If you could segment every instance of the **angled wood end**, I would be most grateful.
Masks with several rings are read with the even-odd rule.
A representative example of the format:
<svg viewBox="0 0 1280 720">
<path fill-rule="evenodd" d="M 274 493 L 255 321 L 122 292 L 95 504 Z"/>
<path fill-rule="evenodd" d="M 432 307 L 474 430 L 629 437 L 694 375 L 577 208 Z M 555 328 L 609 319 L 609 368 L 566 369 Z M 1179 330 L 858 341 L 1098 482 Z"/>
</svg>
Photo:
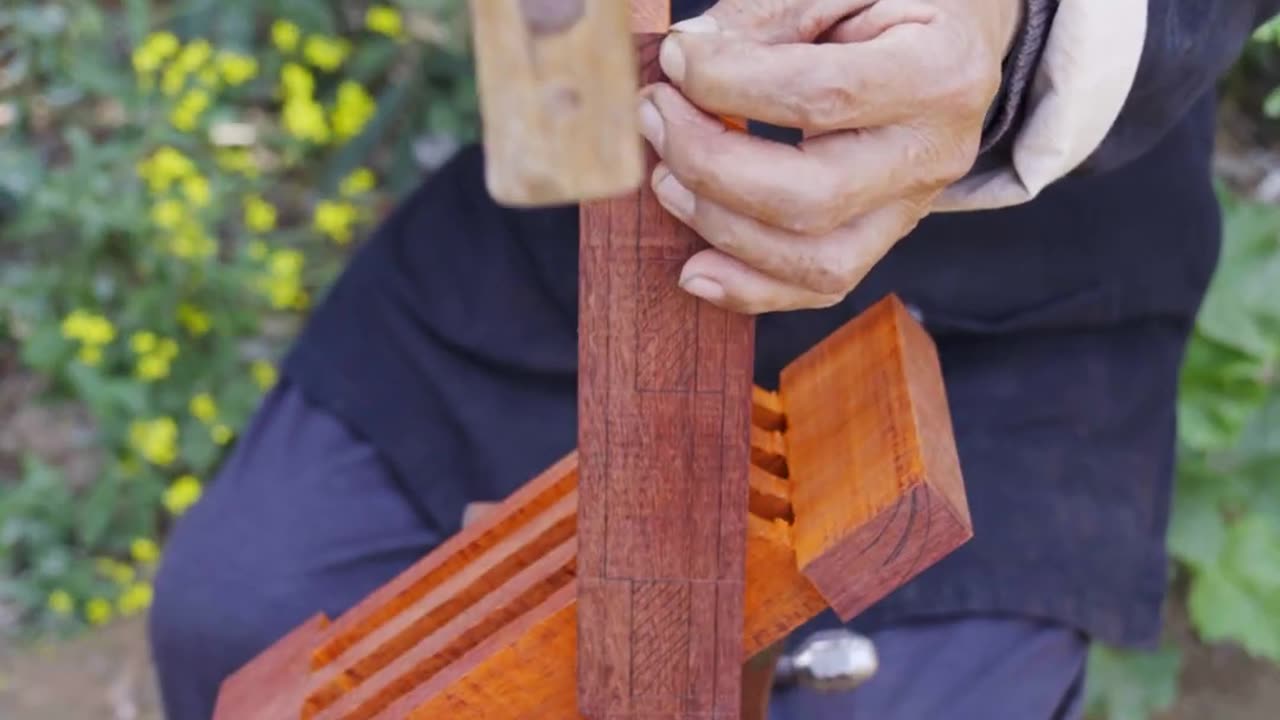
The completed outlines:
<svg viewBox="0 0 1280 720">
<path fill-rule="evenodd" d="M 793 487 L 794 541 L 797 565 L 843 620 L 849 620 L 968 541 L 973 533 L 937 350 L 931 338 L 895 296 L 885 298 L 793 362 L 782 374 L 779 392 L 789 423 L 786 433 L 786 457 L 791 475 L 804 480 Z"/>
</svg>

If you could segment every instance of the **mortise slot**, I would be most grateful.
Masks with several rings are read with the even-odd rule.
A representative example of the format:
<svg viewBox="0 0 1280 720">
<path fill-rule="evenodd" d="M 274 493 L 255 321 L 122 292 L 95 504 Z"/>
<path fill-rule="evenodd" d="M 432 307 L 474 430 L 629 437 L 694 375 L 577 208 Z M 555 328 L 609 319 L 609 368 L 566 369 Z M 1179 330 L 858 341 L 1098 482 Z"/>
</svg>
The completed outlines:
<svg viewBox="0 0 1280 720">
<path fill-rule="evenodd" d="M 793 519 L 790 496 L 790 482 L 754 465 L 749 468 L 749 506 L 751 513 L 763 519 L 772 521 L 778 519 L 791 523 Z"/>
<path fill-rule="evenodd" d="M 562 459 L 519 490 L 473 526 L 465 529 L 336 620 L 332 626 L 330 638 L 312 652 L 312 670 L 320 670 L 370 634 L 454 576 L 471 566 L 474 561 L 539 517 L 543 512 L 576 491 L 578 479 L 577 452 Z"/>
<path fill-rule="evenodd" d="M 306 706 L 316 712 L 329 706 L 345 693 L 393 662 L 398 656 L 465 613 L 469 607 L 482 603 L 486 597 L 561 544 L 575 539 L 577 496 L 575 491 L 563 498 L 528 525 L 506 538 L 472 563 L 464 573 L 456 575 L 346 650 L 342 670 L 315 678 Z"/>
<path fill-rule="evenodd" d="M 368 720 L 402 697 L 410 693 L 490 637 L 538 606 L 574 580 L 576 571 L 576 539 L 570 538 L 540 558 L 434 633 L 406 650 L 379 674 L 385 681 L 363 684 L 340 696 L 334 704 L 320 712 L 308 703 L 302 717 L 320 720 Z"/>
<path fill-rule="evenodd" d="M 765 390 L 757 386 L 753 386 L 752 395 L 752 424 L 764 430 L 775 431 L 786 431 L 786 418 L 783 408 L 781 398 L 778 393 Z"/>
<path fill-rule="evenodd" d="M 787 460 L 785 440 L 781 432 L 764 430 L 752 425 L 750 432 L 751 456 L 751 463 L 782 478 L 789 478 L 789 472 Z"/>
</svg>

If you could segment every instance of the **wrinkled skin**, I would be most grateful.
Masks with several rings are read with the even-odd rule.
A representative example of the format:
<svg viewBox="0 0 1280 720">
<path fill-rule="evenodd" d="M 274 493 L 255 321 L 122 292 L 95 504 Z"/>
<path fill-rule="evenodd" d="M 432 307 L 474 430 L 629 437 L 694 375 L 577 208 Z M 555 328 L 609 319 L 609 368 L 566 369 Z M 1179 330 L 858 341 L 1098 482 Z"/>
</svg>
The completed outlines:
<svg viewBox="0 0 1280 720">
<path fill-rule="evenodd" d="M 749 314 L 831 306 L 847 295 L 879 260 L 927 214 L 940 191 L 967 173 L 976 159 L 985 118 L 1001 84 L 1001 66 L 1018 26 L 1022 0 L 722 0 L 703 16 L 675 25 L 661 48 L 660 61 L 669 81 L 642 88 L 639 112 L 643 134 L 661 158 L 650 180 L 665 208 L 704 237 L 712 247 L 693 256 L 682 270 L 680 287 L 719 306 Z M 743 117 L 805 131 L 799 147 L 770 141 L 727 128 L 721 116 Z"/>
</svg>

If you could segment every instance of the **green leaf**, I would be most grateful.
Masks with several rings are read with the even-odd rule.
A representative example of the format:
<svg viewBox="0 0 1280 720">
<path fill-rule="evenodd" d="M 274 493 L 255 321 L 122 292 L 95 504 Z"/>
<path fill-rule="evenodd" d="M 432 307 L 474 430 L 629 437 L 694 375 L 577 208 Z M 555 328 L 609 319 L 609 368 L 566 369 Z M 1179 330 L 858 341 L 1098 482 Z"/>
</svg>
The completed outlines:
<svg viewBox="0 0 1280 720">
<path fill-rule="evenodd" d="M 1260 359 L 1273 359 L 1280 354 L 1280 306 L 1272 299 L 1273 288 L 1280 286 L 1280 214 L 1272 207 L 1259 203 L 1236 201 L 1227 206 L 1222 257 L 1196 326 L 1208 337 Z"/>
<path fill-rule="evenodd" d="M 1239 577 L 1259 591 L 1280 600 L 1280 520 L 1269 515 L 1255 512 L 1247 515 L 1232 525 L 1229 532 L 1223 562 Z M 1272 621 L 1280 633 L 1280 616 Z"/>
<path fill-rule="evenodd" d="M 31 335 L 24 343 L 22 349 L 22 359 L 31 368 L 47 372 L 52 371 L 60 365 L 71 348 L 71 344 L 63 337 L 58 323 L 48 323 L 35 327 Z"/>
<path fill-rule="evenodd" d="M 1199 568 L 1216 562 L 1226 544 L 1227 528 L 1213 488 L 1205 483 L 1180 482 L 1174 504 L 1168 535 L 1168 546 L 1172 556 L 1193 567 Z"/>
<path fill-rule="evenodd" d="M 117 508 L 120 494 L 120 482 L 114 474 L 109 473 L 91 487 L 87 494 L 80 501 L 76 509 L 77 520 L 76 531 L 84 547 L 91 548 L 99 546 L 102 542 Z"/>
<path fill-rule="evenodd" d="M 1091 713 L 1107 720 L 1149 720 L 1154 714 L 1170 707 L 1176 698 L 1178 678 L 1182 659 L 1178 650 L 1166 648 L 1154 653 L 1136 653 L 1119 651 L 1103 646 L 1095 646 L 1091 651 L 1087 670 L 1086 701 Z"/>
<path fill-rule="evenodd" d="M 1210 642 L 1226 641 L 1235 643 L 1256 657 L 1280 663 L 1280 605 L 1280 593 L 1261 593 L 1229 566 L 1209 566 L 1194 575 L 1188 599 L 1188 609 L 1195 628 L 1203 639 Z"/>
</svg>

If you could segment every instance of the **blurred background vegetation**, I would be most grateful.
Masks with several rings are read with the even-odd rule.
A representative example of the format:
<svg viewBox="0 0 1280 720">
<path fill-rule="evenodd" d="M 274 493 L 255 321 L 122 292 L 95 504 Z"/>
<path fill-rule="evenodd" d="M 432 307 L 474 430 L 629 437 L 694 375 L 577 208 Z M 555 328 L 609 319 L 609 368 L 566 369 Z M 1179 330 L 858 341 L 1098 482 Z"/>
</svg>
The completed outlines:
<svg viewBox="0 0 1280 720">
<path fill-rule="evenodd" d="M 275 363 L 309 309 L 365 232 L 409 186 L 478 134 L 463 0 L 399 0 L 383 3 L 324 0 L 31 0 L 0 8 L 0 654 L 32 652 L 61 637 L 105 632 L 146 612 L 152 594 L 149 580 L 169 523 L 193 503 L 276 374 Z M 1169 640 L 1157 653 L 1132 654 L 1099 647 L 1091 662 L 1090 695 L 1094 714 L 1115 720 L 1170 716 L 1217 672 L 1254 695 L 1265 681 L 1280 689 L 1280 411 L 1280 160 L 1273 149 L 1280 115 L 1280 26 L 1261 28 L 1225 86 L 1219 174 L 1228 232 L 1222 262 L 1187 359 L 1182 387 L 1178 494 L 1169 540 L 1175 564 Z"/>
</svg>

